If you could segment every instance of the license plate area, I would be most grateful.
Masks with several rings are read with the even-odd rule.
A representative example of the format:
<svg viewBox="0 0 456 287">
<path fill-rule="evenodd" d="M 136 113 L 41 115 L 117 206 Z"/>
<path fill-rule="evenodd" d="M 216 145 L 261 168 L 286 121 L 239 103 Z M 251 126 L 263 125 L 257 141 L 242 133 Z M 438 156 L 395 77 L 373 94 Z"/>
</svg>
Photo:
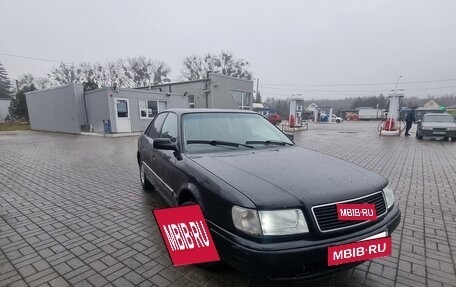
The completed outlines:
<svg viewBox="0 0 456 287">
<path fill-rule="evenodd" d="M 330 266 L 342 264 L 359 261 L 369 260 L 386 256 L 390 256 L 392 252 L 392 237 L 384 237 L 388 233 L 385 231 L 368 237 L 356 242 L 340 245 L 332 246 L 328 247 L 328 253 L 327 262 L 328 266 Z"/>
<path fill-rule="evenodd" d="M 433 134 L 436 135 L 446 135 L 446 132 L 444 131 L 434 131 Z"/>
</svg>

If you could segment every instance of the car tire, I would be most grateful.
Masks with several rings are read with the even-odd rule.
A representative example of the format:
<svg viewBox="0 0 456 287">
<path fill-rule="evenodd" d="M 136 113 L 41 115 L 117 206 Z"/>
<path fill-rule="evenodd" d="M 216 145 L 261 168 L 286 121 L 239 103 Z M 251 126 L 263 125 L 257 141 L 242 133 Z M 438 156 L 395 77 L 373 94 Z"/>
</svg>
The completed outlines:
<svg viewBox="0 0 456 287">
<path fill-rule="evenodd" d="M 422 140 L 423 138 L 423 136 L 418 133 L 416 133 L 416 136 L 418 140 Z"/>
<path fill-rule="evenodd" d="M 200 263 L 194 265 L 205 269 L 211 270 L 214 270 L 222 267 L 223 266 L 224 266 L 223 262 L 219 261 L 214 262 Z M 179 206 L 199 205 L 198 204 L 196 201 L 197 200 L 188 200 L 186 201 Z"/>
<path fill-rule="evenodd" d="M 182 206 L 197 205 L 198 203 L 194 200 L 188 200 L 186 201 L 179 206 Z"/>
<path fill-rule="evenodd" d="M 340 123 L 341 122 L 338 118 L 336 121 L 336 123 Z"/>
<path fill-rule="evenodd" d="M 141 159 L 139 167 L 140 179 L 141 184 L 144 190 L 149 191 L 149 190 L 153 190 L 153 187 L 149 180 L 147 178 L 144 169 L 144 165 L 142 160 Z"/>
</svg>

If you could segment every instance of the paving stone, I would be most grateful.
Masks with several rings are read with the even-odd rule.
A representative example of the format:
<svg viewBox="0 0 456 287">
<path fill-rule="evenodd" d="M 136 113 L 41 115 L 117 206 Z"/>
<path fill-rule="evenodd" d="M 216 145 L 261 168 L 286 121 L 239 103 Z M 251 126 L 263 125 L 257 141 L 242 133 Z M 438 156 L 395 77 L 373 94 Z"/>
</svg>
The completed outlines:
<svg viewBox="0 0 456 287">
<path fill-rule="evenodd" d="M 31 286 L 129 286 L 285 286 L 289 285 L 262 281 L 257 284 L 230 268 L 214 272 L 197 267 L 173 267 L 151 212 L 153 208 L 165 207 L 163 202 L 155 193 L 144 193 L 138 181 L 136 155 L 137 137 L 111 139 L 42 132 L 25 132 L 12 136 L 0 136 L 0 235 L 0 286 L 20 286 L 26 283 Z M 292 284 L 298 286 L 440 286 L 456 286 L 456 144 L 438 141 L 419 141 L 412 137 L 380 137 L 375 133 L 378 122 L 345 122 L 339 125 L 310 124 L 309 131 L 295 133 L 295 141 L 298 145 L 349 161 L 379 173 L 388 179 L 395 190 L 396 204 L 402 211 L 402 221 L 393 235 L 393 255 L 362 264 L 351 270 L 312 283 Z"/>
</svg>

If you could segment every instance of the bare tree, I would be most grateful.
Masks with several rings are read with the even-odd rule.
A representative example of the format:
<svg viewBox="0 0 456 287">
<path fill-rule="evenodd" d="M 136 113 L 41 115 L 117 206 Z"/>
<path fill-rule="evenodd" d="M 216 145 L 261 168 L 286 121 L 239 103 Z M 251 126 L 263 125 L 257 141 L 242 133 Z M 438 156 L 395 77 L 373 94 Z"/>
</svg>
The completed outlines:
<svg viewBox="0 0 456 287">
<path fill-rule="evenodd" d="M 126 78 L 127 86 L 130 87 L 142 87 L 149 86 L 165 82 L 169 82 L 168 75 L 170 69 L 164 62 L 160 61 L 153 61 L 152 59 L 141 56 L 142 57 L 133 57 L 129 58 L 125 61 L 122 61 L 122 66 L 123 72 Z"/>
<path fill-rule="evenodd" d="M 208 54 L 203 57 L 197 56 L 190 56 L 185 58 L 183 62 L 182 77 L 188 80 L 199 79 L 205 78 L 208 72 L 213 72 L 228 76 L 251 80 L 253 74 L 247 70 L 249 64 L 246 60 L 234 58 L 233 54 L 228 52 L 222 52 L 218 55 Z"/>
<path fill-rule="evenodd" d="M 102 87 L 111 87 L 115 85 L 118 87 L 129 87 L 133 88 L 153 85 L 165 82 L 169 82 L 168 76 L 170 69 L 163 61 L 156 61 L 142 56 L 129 58 L 125 60 L 121 59 L 114 61 L 109 61 L 103 64 L 99 63 L 92 64 L 88 63 L 83 63 L 76 65 L 61 63 L 58 67 L 54 67 L 48 75 L 49 79 L 54 83 L 59 85 L 67 84 L 73 82 L 85 83 L 85 86 L 89 88 Z"/>
<path fill-rule="evenodd" d="M 51 81 L 47 78 L 41 77 L 35 77 L 33 74 L 29 73 L 27 74 L 21 75 L 18 80 L 18 83 L 20 88 L 26 86 L 31 86 L 33 85 L 37 90 L 43 89 L 50 88 L 52 85 Z"/>
<path fill-rule="evenodd" d="M 70 83 L 77 82 L 81 82 L 82 72 L 82 68 L 74 65 L 75 64 L 69 64 L 62 62 L 61 62 L 58 67 L 55 67 L 51 69 L 50 73 L 48 73 L 48 76 L 50 80 L 53 84 L 60 85 L 64 85 Z"/>
</svg>

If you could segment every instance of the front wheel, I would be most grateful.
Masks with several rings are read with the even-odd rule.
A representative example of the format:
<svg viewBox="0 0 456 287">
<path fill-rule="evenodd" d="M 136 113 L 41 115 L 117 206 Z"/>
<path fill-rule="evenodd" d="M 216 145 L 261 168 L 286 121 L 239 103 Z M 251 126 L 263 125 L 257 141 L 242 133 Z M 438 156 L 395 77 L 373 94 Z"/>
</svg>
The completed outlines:
<svg viewBox="0 0 456 287">
<path fill-rule="evenodd" d="M 212 270 L 213 271 L 224 267 L 224 265 L 222 261 L 215 261 L 217 262 L 213 262 L 199 263 L 195 264 L 195 265 L 204 269 Z M 179 205 L 181 206 L 187 206 L 194 205 L 198 205 L 198 204 L 195 199 L 190 199 L 186 201 L 183 203 Z"/>
<path fill-rule="evenodd" d="M 421 136 L 417 131 L 416 136 L 418 139 L 418 140 L 422 140 L 423 138 L 422 134 Z"/>
<path fill-rule="evenodd" d="M 150 182 L 147 178 L 145 172 L 145 167 L 143 162 L 141 159 L 139 168 L 140 176 L 140 181 L 142 186 L 144 190 L 152 190 L 153 188 L 152 184 Z"/>
</svg>

